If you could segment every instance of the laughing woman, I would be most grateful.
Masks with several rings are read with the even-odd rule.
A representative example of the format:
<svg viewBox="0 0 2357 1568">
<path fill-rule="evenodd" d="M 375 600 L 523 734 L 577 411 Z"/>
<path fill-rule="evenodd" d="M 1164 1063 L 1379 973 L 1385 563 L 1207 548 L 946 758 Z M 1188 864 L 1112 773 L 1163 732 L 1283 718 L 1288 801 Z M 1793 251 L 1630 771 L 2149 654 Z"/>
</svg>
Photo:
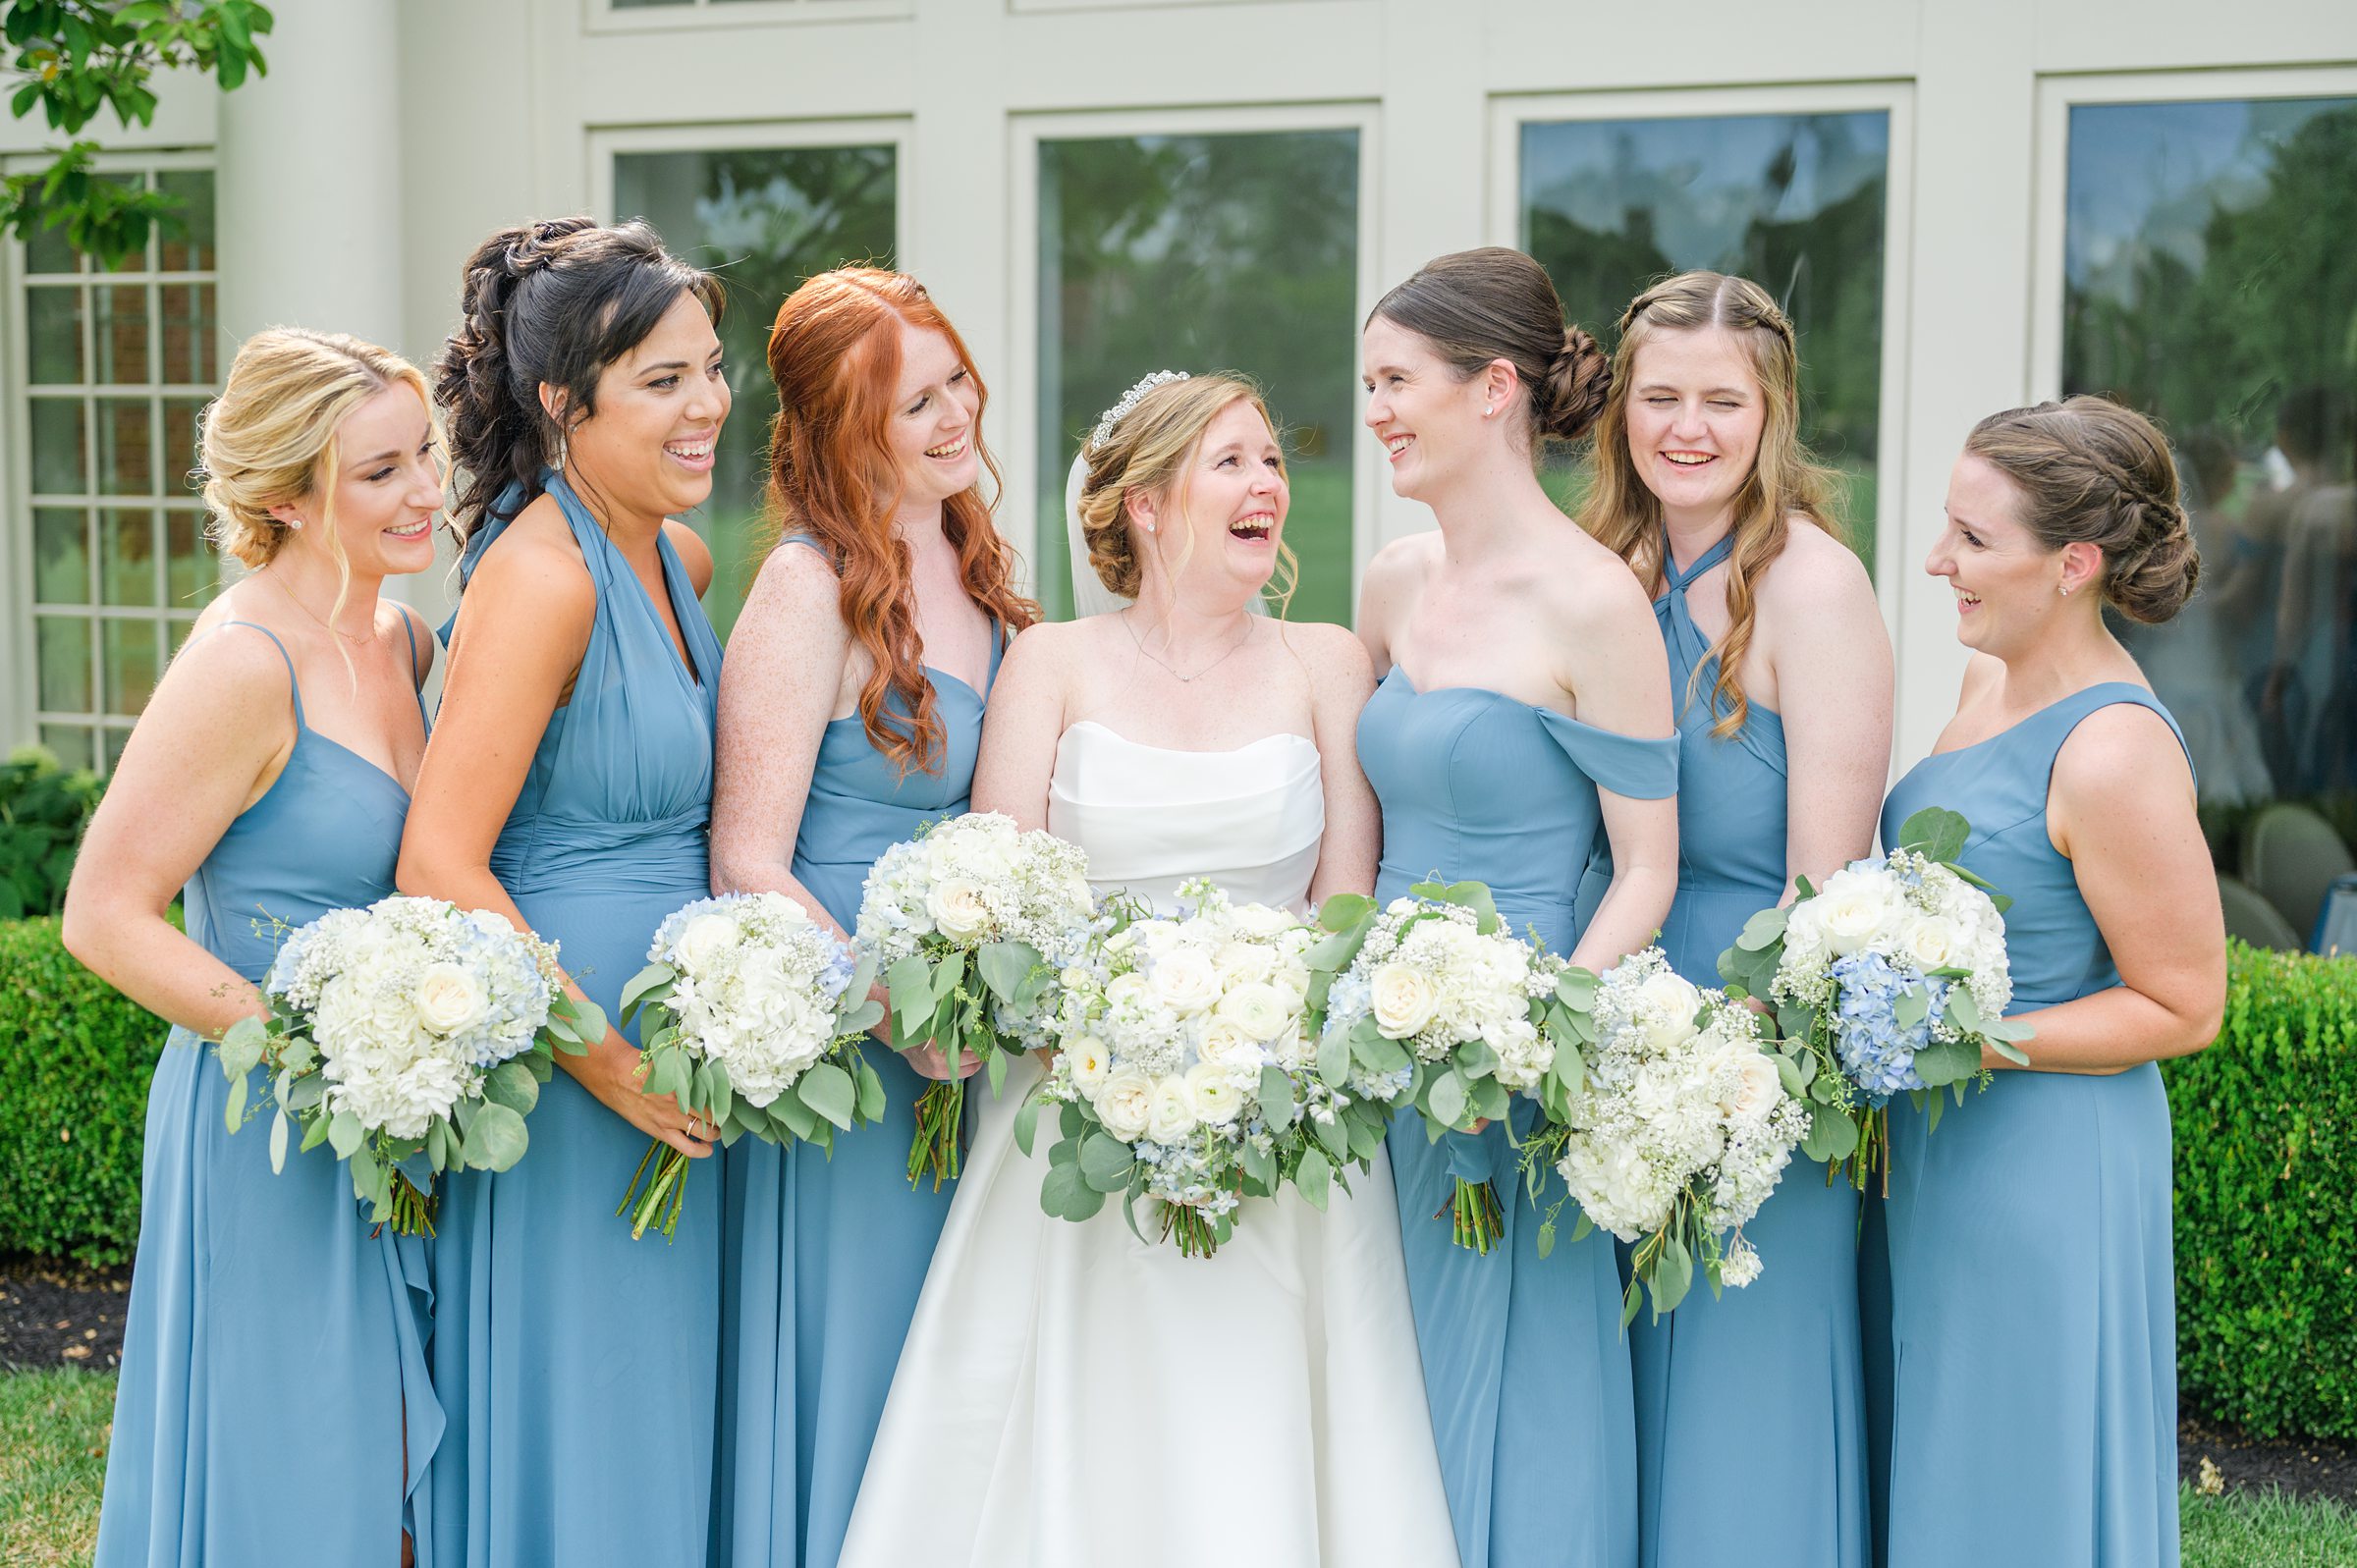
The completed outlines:
<svg viewBox="0 0 2357 1568">
<path fill-rule="evenodd" d="M 2203 1050 L 2220 1027 L 2225 981 L 2221 915 L 2183 737 L 2103 618 L 2105 607 L 2147 625 L 2170 620 L 2191 593 L 2200 568 L 2167 446 L 2141 415 L 2095 397 L 1993 414 L 1974 429 L 1948 482 L 1946 529 L 1925 567 L 1956 591 L 1959 640 L 1974 651 L 1957 709 L 1931 755 L 1897 784 L 1883 810 L 1883 838 L 1925 806 L 1961 810 L 1974 828 L 1958 863 L 2013 897 L 2005 916 L 2015 1017 L 2035 1031 L 2026 1070 L 1985 1053 L 1996 1081 L 1930 1137 L 1922 1113 L 1893 1106 L 1888 1219 L 1889 1324 L 1892 1351 L 1886 1562 L 1905 1568 L 2175 1568 L 2178 1541 L 2169 1109 L 2156 1061 Z"/>
<path fill-rule="evenodd" d="M 176 1026 L 148 1092 L 139 1237 L 95 1561 L 110 1568 L 402 1563 L 406 1532 L 427 1544 L 419 1479 L 443 1427 L 423 1359 L 429 1308 L 424 1241 L 368 1226 L 341 1163 L 305 1155 L 274 1174 L 263 1133 L 224 1130 L 225 1080 L 204 1041 L 265 1008 L 256 986 L 274 958 L 269 920 L 293 926 L 390 895 L 405 811 L 427 735 L 418 690 L 435 646 L 412 614 L 379 596 L 384 577 L 429 568 L 443 478 L 423 376 L 395 354 L 354 339 L 282 328 L 247 342 L 203 421 L 202 469 L 214 542 L 249 571 L 201 614 L 134 730 L 78 858 L 63 918 L 66 946 L 103 978 Z M 174 897 L 185 906 L 186 935 L 166 918 Z"/>
<path fill-rule="evenodd" d="M 466 485 L 459 507 L 465 579 L 445 696 L 401 850 L 402 888 L 498 914 L 558 944 L 575 989 L 609 1011 L 664 916 L 705 892 L 718 642 L 697 602 L 712 566 L 696 536 L 670 517 L 707 499 L 714 445 L 731 406 L 713 323 L 720 301 L 714 280 L 671 258 L 643 224 L 605 229 L 572 218 L 494 234 L 466 264 L 464 323 L 445 348 L 438 384 Z M 435 1377 L 451 1425 L 433 1476 L 443 1563 L 469 1568 L 625 1568 L 700 1563 L 710 1487 L 720 1209 L 716 1166 L 695 1162 L 676 1240 L 636 1242 L 612 1208 L 651 1136 L 698 1158 L 711 1146 L 671 1099 L 640 1092 L 637 1046 L 617 1028 L 579 1056 L 564 1055 L 532 1117 L 530 1155 L 509 1171 L 453 1176 L 436 1250 Z"/>
</svg>

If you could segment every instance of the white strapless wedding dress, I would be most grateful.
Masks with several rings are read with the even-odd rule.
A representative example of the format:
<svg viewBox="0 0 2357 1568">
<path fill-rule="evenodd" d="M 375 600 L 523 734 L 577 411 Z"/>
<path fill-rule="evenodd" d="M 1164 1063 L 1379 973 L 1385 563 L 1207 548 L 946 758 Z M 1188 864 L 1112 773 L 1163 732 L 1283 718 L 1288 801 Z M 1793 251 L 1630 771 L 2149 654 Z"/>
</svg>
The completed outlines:
<svg viewBox="0 0 2357 1568">
<path fill-rule="evenodd" d="M 1441 1568 L 1457 1562 L 1424 1394 L 1389 1167 L 1382 1157 L 1321 1215 L 1293 1194 L 1248 1202 L 1232 1238 L 1207 1260 L 1137 1239 L 1115 1203 L 1081 1225 L 1046 1216 L 1038 1203 L 1048 1137 L 1028 1159 L 1012 1143 L 1011 1117 L 1042 1074 L 1026 1057 L 995 1103 L 983 1097 L 977 1131 L 896 1374 L 840 1562 L 847 1568 Z M 1060 738 L 1047 826 L 1087 850 L 1098 891 L 1125 889 L 1169 912 L 1179 882 L 1208 875 L 1238 900 L 1304 908 L 1324 822 L 1318 750 L 1304 736 L 1273 735 L 1232 752 L 1199 753 L 1145 746 L 1085 721 Z"/>
</svg>

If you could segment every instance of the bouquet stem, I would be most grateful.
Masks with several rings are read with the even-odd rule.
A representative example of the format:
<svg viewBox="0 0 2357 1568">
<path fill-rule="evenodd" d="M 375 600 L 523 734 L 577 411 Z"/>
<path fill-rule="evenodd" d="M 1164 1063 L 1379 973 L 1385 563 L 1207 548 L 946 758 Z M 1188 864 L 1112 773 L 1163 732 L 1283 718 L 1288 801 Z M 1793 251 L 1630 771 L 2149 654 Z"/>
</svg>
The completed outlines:
<svg viewBox="0 0 2357 1568">
<path fill-rule="evenodd" d="M 632 1239 L 640 1239 L 648 1228 L 658 1226 L 668 1241 L 674 1237 L 683 1209 L 686 1189 L 685 1172 L 689 1157 L 654 1138 L 633 1175 L 629 1188 L 615 1212 L 618 1217 L 630 1212 Z M 653 1176 L 647 1179 L 649 1162 L 655 1162 Z"/>
<path fill-rule="evenodd" d="M 1458 1246 L 1485 1255 L 1497 1244 L 1503 1232 L 1503 1215 L 1494 1186 L 1488 1179 L 1476 1183 L 1459 1179 L 1455 1182 L 1452 1205 L 1443 1212 L 1452 1215 L 1453 1242 Z"/>
<path fill-rule="evenodd" d="M 1163 1208 L 1163 1233 L 1166 1238 L 1173 1238 L 1182 1256 L 1191 1258 L 1212 1256 L 1217 1247 L 1217 1238 L 1211 1223 L 1195 1209 L 1186 1205 L 1165 1204 Z"/>
<path fill-rule="evenodd" d="M 395 1166 L 391 1173 L 389 1222 L 396 1234 L 432 1236 L 436 1234 L 433 1221 L 437 1207 L 436 1197 L 418 1188 L 403 1170 Z"/>
<path fill-rule="evenodd" d="M 938 1191 L 944 1180 L 957 1178 L 961 1169 L 965 1083 L 959 1081 L 936 1081 L 926 1088 L 915 1103 L 916 1135 L 912 1141 L 906 1170 L 912 1191 L 929 1170 L 934 1191 Z"/>
</svg>

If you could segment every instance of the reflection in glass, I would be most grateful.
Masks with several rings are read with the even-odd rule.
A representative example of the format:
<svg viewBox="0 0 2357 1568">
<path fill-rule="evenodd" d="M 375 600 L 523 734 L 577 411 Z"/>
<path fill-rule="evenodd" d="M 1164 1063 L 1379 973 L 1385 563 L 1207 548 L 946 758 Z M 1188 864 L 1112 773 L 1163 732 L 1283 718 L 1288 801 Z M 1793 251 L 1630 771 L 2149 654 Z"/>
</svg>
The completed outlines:
<svg viewBox="0 0 2357 1568">
<path fill-rule="evenodd" d="M 34 492 L 71 495 L 86 493 L 87 448 L 83 401 L 78 397 L 61 399 L 35 397 L 29 400 L 29 428 Z"/>
<path fill-rule="evenodd" d="M 766 370 L 765 344 L 779 305 L 805 278 L 857 261 L 889 266 L 896 243 L 896 154 L 889 145 L 620 153 L 615 162 L 615 209 L 620 217 L 644 216 L 677 254 L 719 273 L 728 287 L 728 305 L 720 330 L 735 406 L 716 457 L 713 496 L 697 522 L 713 547 L 717 573 L 705 606 L 725 638 L 759 564 L 767 427 L 776 410 L 776 392 Z"/>
<path fill-rule="evenodd" d="M 111 605 L 153 605 L 158 601 L 153 512 L 107 509 L 99 513 L 100 602 Z"/>
<path fill-rule="evenodd" d="M 96 361 L 93 383 L 103 385 L 141 385 L 150 379 L 148 345 L 149 289 L 144 284 L 102 286 L 92 291 L 94 307 L 92 323 Z"/>
<path fill-rule="evenodd" d="M 46 604 L 83 604 L 89 602 L 91 587 L 90 561 L 84 514 L 78 509 L 40 508 L 33 511 L 33 536 L 35 602 Z"/>
<path fill-rule="evenodd" d="M 161 381 L 173 384 L 212 384 L 216 375 L 216 332 L 215 286 L 211 284 L 166 285 L 161 290 Z"/>
<path fill-rule="evenodd" d="M 162 626 L 153 620 L 109 619 L 101 622 L 106 712 L 131 716 L 139 713 L 151 691 L 162 667 Z"/>
<path fill-rule="evenodd" d="M 168 398 L 162 400 L 163 468 L 161 490 L 168 494 L 180 490 L 192 495 L 201 492 L 201 482 L 194 472 L 199 457 L 198 435 L 199 417 L 205 405 L 205 399 Z"/>
<path fill-rule="evenodd" d="M 1262 384 L 1273 411 L 1287 423 L 1291 502 L 1284 537 L 1300 562 L 1299 585 L 1288 612 L 1292 620 L 1350 622 L 1353 559 L 1351 444 L 1355 425 L 1358 135 L 1344 130 L 1210 135 L 1133 136 L 1047 141 L 1040 144 L 1037 544 L 1032 563 L 1042 604 L 1053 618 L 1071 614 L 1063 498 L 1068 467 L 1101 413 L 1143 374 L 1158 368 L 1239 370 Z"/>
<path fill-rule="evenodd" d="M 146 398 L 125 399 L 99 399 L 95 402 L 97 473 L 100 493 L 114 495 L 145 495 L 153 492 L 154 472 L 151 447 L 152 407 Z"/>
<path fill-rule="evenodd" d="M 82 617 L 36 617 L 36 656 L 38 703 L 42 710 L 63 713 L 82 713 L 93 711 L 91 622 Z"/>
<path fill-rule="evenodd" d="M 92 766 L 91 732 L 86 727 L 51 724 L 44 724 L 39 727 L 40 744 L 56 755 L 62 766 L 71 769 L 83 769 Z"/>
<path fill-rule="evenodd" d="M 1610 348 L 1619 313 L 1646 285 L 1670 273 L 1704 268 L 1748 276 L 1774 294 L 1795 324 L 1802 369 L 1802 434 L 1819 458 L 1846 478 L 1838 510 L 1856 550 L 1874 568 L 1889 141 L 1888 114 L 1878 111 L 1525 124 L 1520 170 L 1522 243 L 1555 280 L 1569 316 Z M 1584 475 L 1566 464 L 1548 477 L 1561 500 L 1584 494 Z"/>
<path fill-rule="evenodd" d="M 214 176 L 208 171 L 170 171 L 156 175 L 156 189 L 182 202 L 175 221 L 164 223 L 158 246 L 161 267 L 167 271 L 210 271 L 216 268 Z"/>
<path fill-rule="evenodd" d="M 82 327 L 83 292 L 76 287 L 27 289 L 29 381 L 34 384 L 76 385 L 83 381 Z"/>
<path fill-rule="evenodd" d="M 219 564 L 209 540 L 205 537 L 203 514 L 177 508 L 166 513 L 167 561 L 166 603 L 175 610 L 193 610 L 210 601 L 219 586 Z"/>
<path fill-rule="evenodd" d="M 2296 797 L 2321 806 L 2346 839 L 2357 840 L 2357 98 L 2076 105 L 2069 121 L 2062 383 L 2066 392 L 2102 392 L 2155 416 L 2172 441 L 2204 562 L 2199 595 L 2164 627 L 2122 627 L 2156 688 L 2184 727 L 2222 864 L 2233 869 L 2239 822 L 2270 798 Z"/>
</svg>

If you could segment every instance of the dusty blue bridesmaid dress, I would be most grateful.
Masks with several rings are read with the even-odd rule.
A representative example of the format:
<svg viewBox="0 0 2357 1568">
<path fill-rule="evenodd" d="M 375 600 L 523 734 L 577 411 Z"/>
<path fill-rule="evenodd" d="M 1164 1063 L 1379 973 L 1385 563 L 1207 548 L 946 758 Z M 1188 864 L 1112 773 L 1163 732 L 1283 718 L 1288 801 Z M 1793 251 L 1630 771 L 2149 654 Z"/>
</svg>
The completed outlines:
<svg viewBox="0 0 2357 1568">
<path fill-rule="evenodd" d="M 231 1135 L 223 1123 L 227 1083 L 209 1047 L 176 1027 L 154 1072 L 146 1111 L 140 1228 L 94 1562 L 101 1568 L 305 1568 L 317 1562 L 398 1564 L 402 1530 L 418 1535 L 418 1564 L 431 1565 L 423 1476 L 444 1427 L 424 1362 L 432 1310 L 425 1240 L 370 1226 L 342 1165 L 322 1150 L 289 1156 L 282 1173 L 272 1172 L 263 1118 Z M 247 980 L 259 983 L 276 954 L 272 921 L 291 927 L 390 895 L 409 795 L 390 774 L 307 726 L 288 661 L 297 738 L 280 777 L 227 830 L 183 890 L 187 935 Z M 286 651 L 266 627 L 230 621 L 209 635 L 261 634 Z M 248 1078 L 249 1106 L 262 1103 L 267 1088 L 258 1070 Z"/>
<path fill-rule="evenodd" d="M 1745 1229 L 1766 1266 L 1757 1281 L 1715 1299 L 1699 1284 L 1668 1318 L 1642 1311 L 1629 1329 L 1636 1397 L 1642 1568 L 1709 1568 L 1736 1560 L 1860 1568 L 1869 1560 L 1867 1480 L 1857 1287 L 1859 1198 L 1846 1180 L 1828 1186 L 1824 1168 L 1795 1156 L 1777 1192 Z M 1679 885 L 1659 942 L 1677 972 L 1699 986 L 1720 986 L 1717 961 L 1753 912 L 1776 905 L 1786 880 L 1786 764 L 1780 715 L 1753 702 L 1741 731 L 1723 741 L 1712 730 L 1724 711 L 1711 694 L 1720 667 L 1687 605 L 1687 589 L 1731 553 L 1731 533 L 1682 570 L 1667 561 L 1667 591 L 1656 599 L 1679 714 Z M 1610 886 L 1610 855 L 1601 850 L 1581 888 L 1582 923 Z"/>
<path fill-rule="evenodd" d="M 691 1162 L 684 1217 L 674 1239 L 633 1239 L 614 1211 L 649 1140 L 559 1068 L 531 1115 L 529 1154 L 507 1172 L 463 1172 L 451 1182 L 435 1256 L 438 1315 L 433 1371 L 451 1425 L 433 1473 L 444 1564 L 472 1568 L 691 1568 L 701 1560 L 710 1494 L 719 1300 L 720 1183 L 716 1157 Z M 551 716 L 516 803 L 492 852 L 491 867 L 536 934 L 559 944 L 561 963 L 618 1025 L 620 987 L 644 964 L 653 930 L 671 911 L 709 892 L 707 842 L 720 645 L 668 540 L 658 543 L 666 587 L 693 668 L 682 655 L 639 579 L 563 477 L 544 478 L 577 543 L 597 595 L 592 628 L 571 698 Z M 513 487 L 468 543 L 468 569 L 530 498 Z"/>
<path fill-rule="evenodd" d="M 831 1158 L 814 1148 L 741 1140 L 725 1154 L 726 1224 L 721 1433 L 712 1563 L 740 1568 L 834 1568 L 896 1367 L 955 1189 L 908 1185 L 904 1164 L 915 1130 L 913 1106 L 928 1082 L 879 1043 L 864 1053 L 886 1085 L 886 1118 L 838 1138 Z M 855 930 L 864 877 L 879 855 L 926 823 L 967 811 L 987 693 L 1005 643 L 1001 638 L 981 693 L 942 670 L 926 667 L 944 735 L 937 771 L 904 773 L 871 743 L 857 714 L 832 721 L 824 730 L 793 855 L 792 873 L 846 930 Z M 784 542 L 821 550 L 806 536 L 789 535 Z"/>
<path fill-rule="evenodd" d="M 1535 1252 L 1536 1215 L 1520 1187 L 1515 1154 L 1502 1125 L 1431 1143 L 1413 1111 L 1401 1112 L 1388 1140 L 1428 1402 L 1463 1568 L 1630 1568 L 1638 1557 L 1635 1459 L 1629 1357 L 1619 1325 L 1620 1281 L 1610 1236 L 1600 1232 L 1571 1243 L 1566 1213 L 1553 1253 L 1542 1261 Z M 1422 692 L 1395 666 L 1368 701 L 1357 728 L 1360 760 L 1381 803 L 1385 838 L 1376 895 L 1389 899 L 1431 875 L 1487 882 L 1502 915 L 1519 935 L 1534 929 L 1552 951 L 1568 953 L 1580 930 L 1575 892 L 1602 830 L 1598 786 L 1631 797 L 1666 798 L 1676 789 L 1677 741 L 1623 736 L 1483 688 L 1448 687 Z M 1456 1246 L 1442 1212 L 1456 1178 L 1494 1180 L 1506 1218 L 1502 1243 L 1486 1257 Z M 1517 1102 L 1518 1127 L 1536 1108 Z"/>
<path fill-rule="evenodd" d="M 2149 1061 L 2110 1077 L 2006 1070 L 1945 1116 L 1935 1135 L 1903 1097 L 1892 1104 L 1891 1182 L 1885 1208 L 1891 1374 L 1888 1430 L 1888 1564 L 1903 1568 L 2172 1568 L 2179 1561 L 2169 1112 L 2159 1069 Z M 2110 954 L 2046 824 L 2049 781 L 2056 756 L 2079 722 L 2103 707 L 2129 702 L 2172 719 L 2148 689 L 2110 681 L 2076 692 L 1983 742 L 1927 758 L 1900 781 L 1884 807 L 1885 842 L 1914 811 L 1937 805 L 1963 812 L 1974 828 L 1959 862 L 2013 897 L 2006 919 L 2016 1016 L 2071 1000 L 2119 983 Z"/>
</svg>

